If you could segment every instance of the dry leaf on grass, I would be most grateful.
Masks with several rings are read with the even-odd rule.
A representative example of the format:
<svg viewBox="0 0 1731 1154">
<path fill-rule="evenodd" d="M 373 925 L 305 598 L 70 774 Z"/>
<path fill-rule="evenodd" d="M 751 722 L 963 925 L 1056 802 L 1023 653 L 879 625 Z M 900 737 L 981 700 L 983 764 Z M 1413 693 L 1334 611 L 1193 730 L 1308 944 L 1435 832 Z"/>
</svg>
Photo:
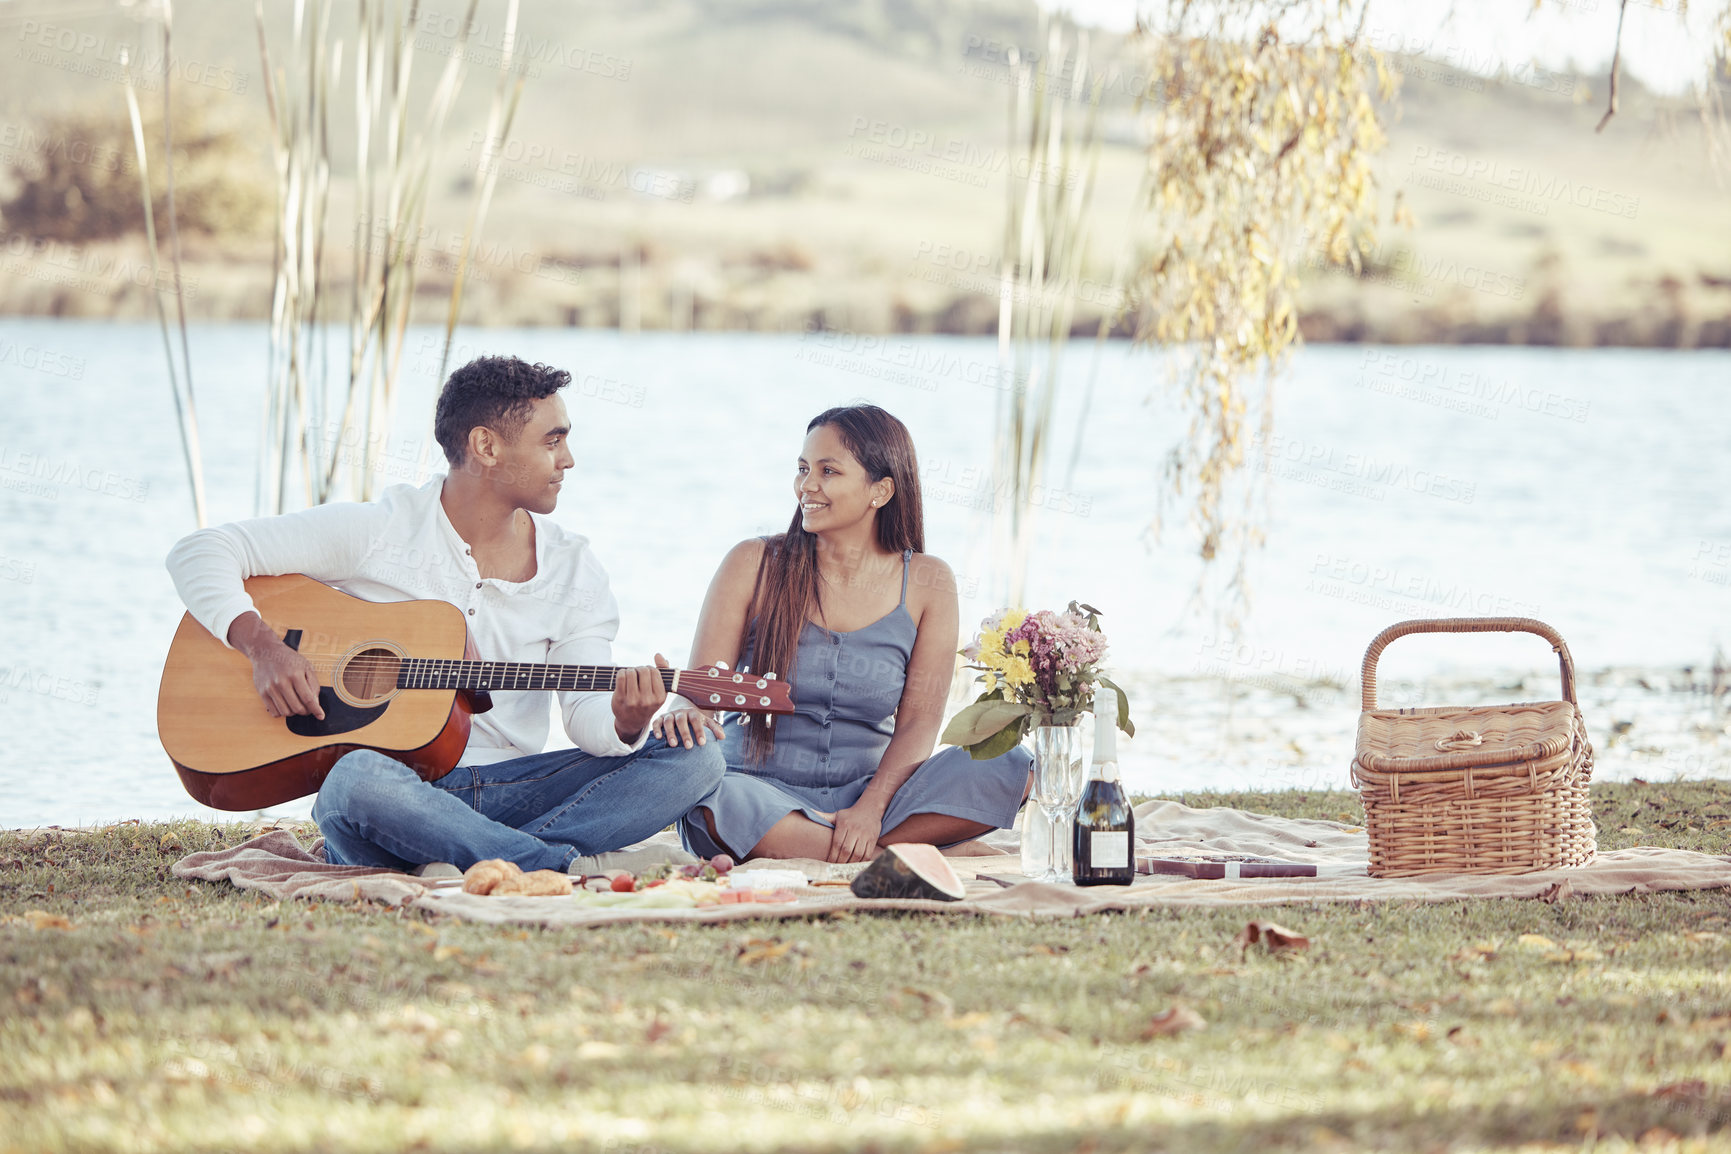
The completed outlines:
<svg viewBox="0 0 1731 1154">
<path fill-rule="evenodd" d="M 1198 1013 L 1179 1003 L 1174 1003 L 1171 1007 L 1153 1016 L 1141 1034 L 1141 1039 L 1147 1041 L 1160 1037 L 1171 1036 L 1185 1031 L 1203 1028 L 1208 1024 Z"/>
<path fill-rule="evenodd" d="M 1652 1091 L 1652 1097 L 1666 1099 L 1681 1099 L 1704 1098 L 1708 1093 L 1708 1084 L 1702 1079 L 1690 1079 L 1661 1086 Z"/>
<path fill-rule="evenodd" d="M 1533 933 L 1519 935 L 1518 943 L 1527 950 L 1544 951 L 1549 951 L 1557 949 L 1557 944 L 1552 940 L 1542 935 Z"/>
<path fill-rule="evenodd" d="M 1250 921 L 1234 941 L 1239 946 L 1241 955 L 1251 946 L 1262 941 L 1272 953 L 1284 950 L 1304 950 L 1309 948 L 1310 942 L 1308 938 L 1292 930 L 1272 922 L 1262 921 Z"/>
<path fill-rule="evenodd" d="M 39 910 L 30 910 L 23 915 L 26 922 L 33 930 L 55 929 L 64 930 L 69 930 L 73 928 L 73 924 L 65 915 L 54 914 Z"/>
<path fill-rule="evenodd" d="M 953 1017 L 953 1001 L 943 993 L 910 986 L 903 986 L 892 999 L 892 1003 L 899 1005 L 905 996 L 918 999 L 929 1015 L 935 1015 L 946 1020 Z"/>
<path fill-rule="evenodd" d="M 1564 948 L 1550 951 L 1545 954 L 1545 960 L 1558 963 L 1597 961 L 1603 960 L 1603 954 L 1592 946 Z"/>
<path fill-rule="evenodd" d="M 736 956 L 737 962 L 747 965 L 773 961 L 780 959 L 790 952 L 795 944 L 790 942 L 784 943 L 777 939 L 769 939 L 753 938 L 746 941 L 740 948 Z"/>
</svg>

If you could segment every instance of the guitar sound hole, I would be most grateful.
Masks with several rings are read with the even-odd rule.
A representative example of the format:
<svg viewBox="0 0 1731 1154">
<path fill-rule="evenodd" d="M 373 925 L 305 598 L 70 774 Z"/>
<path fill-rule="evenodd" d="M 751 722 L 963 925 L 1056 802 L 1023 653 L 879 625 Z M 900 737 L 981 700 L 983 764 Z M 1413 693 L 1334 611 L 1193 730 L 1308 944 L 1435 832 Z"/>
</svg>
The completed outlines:
<svg viewBox="0 0 1731 1154">
<path fill-rule="evenodd" d="M 365 704 L 387 698 L 396 690 L 401 658 L 394 652 L 381 648 L 371 648 L 355 654 L 342 670 L 342 683 L 345 693 L 354 700 Z"/>
</svg>

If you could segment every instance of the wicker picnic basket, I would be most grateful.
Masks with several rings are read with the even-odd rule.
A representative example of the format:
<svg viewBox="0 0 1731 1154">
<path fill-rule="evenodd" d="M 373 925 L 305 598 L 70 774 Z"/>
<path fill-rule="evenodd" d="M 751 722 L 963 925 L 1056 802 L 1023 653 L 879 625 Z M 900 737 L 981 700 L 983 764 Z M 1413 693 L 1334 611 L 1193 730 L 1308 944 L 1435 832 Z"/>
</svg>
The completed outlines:
<svg viewBox="0 0 1731 1154">
<path fill-rule="evenodd" d="M 1352 774 L 1365 808 L 1371 875 L 1383 877 L 1465 872 L 1518 873 L 1587 864 L 1596 856 L 1596 837 L 1587 790 L 1594 758 L 1576 699 L 1573 661 L 1564 640 L 1546 624 L 1530 618 L 1410 619 L 1387 628 L 1369 644 L 1362 667 L 1362 702 Z M 1547 640 L 1559 657 L 1563 700 L 1491 706 L 1379 709 L 1376 700 L 1376 662 L 1392 640 L 1415 633 L 1509 632 L 1531 632 Z"/>
</svg>

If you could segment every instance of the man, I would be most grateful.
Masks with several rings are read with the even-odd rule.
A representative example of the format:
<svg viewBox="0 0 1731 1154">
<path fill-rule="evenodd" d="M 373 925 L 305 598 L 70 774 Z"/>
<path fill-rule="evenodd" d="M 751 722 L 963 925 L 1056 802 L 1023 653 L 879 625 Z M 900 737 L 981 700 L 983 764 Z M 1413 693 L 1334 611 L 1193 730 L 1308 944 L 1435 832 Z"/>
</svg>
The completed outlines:
<svg viewBox="0 0 1731 1154">
<path fill-rule="evenodd" d="M 548 520 L 573 459 L 568 446 L 569 420 L 558 390 L 570 382 L 570 373 L 510 357 L 486 357 L 453 372 L 438 398 L 434 431 L 451 469 L 423 486 L 394 485 L 375 503 L 334 504 L 197 531 L 175 544 L 167 563 L 183 602 L 200 623 L 250 659 L 257 690 L 271 716 L 323 715 L 311 664 L 265 625 L 242 587 L 246 577 L 299 572 L 371 601 L 440 598 L 462 609 L 479 656 L 485 660 L 607 665 L 618 624 L 617 604 L 587 540 Z M 681 816 L 717 785 L 726 769 L 718 747 L 701 739 L 687 749 L 649 737 L 649 723 L 667 696 L 654 666 L 621 671 L 613 694 L 560 692 L 564 727 L 577 748 L 543 753 L 550 712 L 543 692 L 497 692 L 490 711 L 475 715 L 469 744 L 456 769 L 430 784 L 395 759 L 365 750 L 337 761 L 318 793 L 314 809 L 330 862 L 408 870 L 435 861 L 466 867 L 488 857 L 511 860 L 526 870 L 584 868 L 597 855 L 648 837 Z"/>
</svg>

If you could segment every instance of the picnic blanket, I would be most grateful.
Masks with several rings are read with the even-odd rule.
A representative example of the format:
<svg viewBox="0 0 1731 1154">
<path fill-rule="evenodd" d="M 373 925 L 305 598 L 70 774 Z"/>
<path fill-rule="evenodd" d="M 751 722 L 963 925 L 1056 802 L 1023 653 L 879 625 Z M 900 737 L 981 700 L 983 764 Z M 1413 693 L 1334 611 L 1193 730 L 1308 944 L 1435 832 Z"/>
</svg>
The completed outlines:
<svg viewBox="0 0 1731 1154">
<path fill-rule="evenodd" d="M 951 864 L 966 883 L 966 897 L 958 902 L 858 899 L 843 886 L 802 890 L 796 901 L 678 909 L 593 908 L 565 898 L 476 896 L 404 873 L 327 864 L 319 841 L 304 848 L 290 829 L 274 829 L 231 849 L 191 854 L 172 867 L 177 877 L 232 882 L 279 899 L 371 900 L 482 922 L 590 926 L 626 921 L 718 921 L 815 916 L 842 910 L 892 910 L 1020 916 L 1067 916 L 1150 907 L 1231 906 L 1350 901 L 1446 901 L 1476 898 L 1541 898 L 1731 887 L 1731 859 L 1690 851 L 1644 846 L 1602 853 L 1588 866 L 1515 875 L 1459 874 L 1382 880 L 1362 874 L 1369 850 L 1363 829 L 1329 821 L 1274 817 L 1224 807 L 1199 809 L 1159 800 L 1136 807 L 1138 855 L 1222 859 L 1257 857 L 1334 867 L 1326 877 L 1201 880 L 1165 875 L 1139 876 L 1134 886 L 1074 887 L 1021 879 L 1017 835 L 1003 830 L 983 839 L 996 855 L 951 857 Z M 754 867 L 798 869 L 812 880 L 847 878 L 864 867 L 804 859 L 751 862 Z M 669 832 L 644 844 L 677 844 Z"/>
</svg>

